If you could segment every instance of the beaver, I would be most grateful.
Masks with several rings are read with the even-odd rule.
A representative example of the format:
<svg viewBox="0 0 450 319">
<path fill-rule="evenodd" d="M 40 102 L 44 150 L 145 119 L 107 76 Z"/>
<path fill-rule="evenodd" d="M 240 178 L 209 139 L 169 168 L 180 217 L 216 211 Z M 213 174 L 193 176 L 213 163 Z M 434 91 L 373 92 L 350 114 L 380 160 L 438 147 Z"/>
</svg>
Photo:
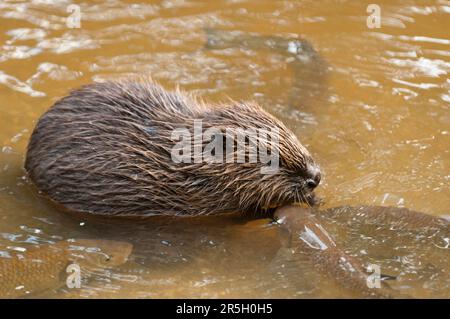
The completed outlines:
<svg viewBox="0 0 450 319">
<path fill-rule="evenodd" d="M 194 95 L 178 90 L 168 91 L 150 79 L 140 77 L 92 83 L 74 90 L 67 96 L 56 102 L 39 120 L 30 138 L 25 161 L 25 168 L 30 179 L 43 194 L 70 211 L 111 216 L 151 216 L 155 215 L 188 216 L 235 213 L 252 214 L 267 214 L 276 207 L 301 201 L 313 205 L 316 201 L 313 190 L 320 183 L 320 169 L 308 151 L 285 125 L 253 102 L 206 103 Z M 278 155 L 278 169 L 269 175 L 260 172 L 271 163 L 262 161 L 250 161 L 247 153 L 244 162 L 199 161 L 194 153 L 193 161 L 174 160 L 173 151 L 175 144 L 173 137 L 174 130 L 185 128 L 192 132 L 196 120 L 202 122 L 202 129 L 216 128 L 220 131 L 209 140 L 227 137 L 225 128 L 244 129 L 252 127 L 269 131 L 276 129 L 279 143 L 272 143 L 267 139 L 263 139 L 273 153 Z M 194 131 L 194 148 L 200 145 L 202 155 L 207 145 L 205 141 L 195 142 L 196 135 Z M 231 156 L 238 156 L 237 147 L 231 149 Z M 247 147 L 252 143 L 246 135 L 245 140 Z"/>
</svg>

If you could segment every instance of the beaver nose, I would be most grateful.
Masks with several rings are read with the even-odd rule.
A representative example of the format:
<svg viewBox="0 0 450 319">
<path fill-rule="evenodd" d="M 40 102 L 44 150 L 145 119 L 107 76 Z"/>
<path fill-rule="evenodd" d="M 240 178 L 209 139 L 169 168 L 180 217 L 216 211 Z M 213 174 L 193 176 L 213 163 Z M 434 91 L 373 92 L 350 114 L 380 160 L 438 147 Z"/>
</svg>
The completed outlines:
<svg viewBox="0 0 450 319">
<path fill-rule="evenodd" d="M 320 170 L 319 168 L 315 166 L 312 166 L 308 168 L 308 177 L 306 180 L 306 184 L 308 188 L 312 189 L 316 188 L 319 184 L 321 179 L 321 175 Z"/>
<path fill-rule="evenodd" d="M 306 184 L 308 188 L 313 189 L 318 186 L 319 183 L 320 182 L 313 179 L 308 179 L 307 181 L 306 179 Z"/>
</svg>

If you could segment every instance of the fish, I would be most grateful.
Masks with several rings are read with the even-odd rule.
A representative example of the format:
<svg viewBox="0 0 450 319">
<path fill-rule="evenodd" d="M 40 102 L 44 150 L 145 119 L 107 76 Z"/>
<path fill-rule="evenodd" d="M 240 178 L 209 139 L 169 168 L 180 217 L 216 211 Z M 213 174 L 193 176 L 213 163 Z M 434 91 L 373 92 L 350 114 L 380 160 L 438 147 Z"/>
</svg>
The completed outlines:
<svg viewBox="0 0 450 319">
<path fill-rule="evenodd" d="M 430 215 L 404 208 L 397 207 L 375 206 L 343 206 L 326 209 L 320 212 L 321 218 L 325 218 L 336 221 L 340 221 L 348 223 L 349 216 L 356 217 L 351 220 L 354 227 L 361 224 L 382 225 L 387 225 L 401 229 L 412 231 L 416 230 L 422 232 L 426 231 L 435 232 L 441 230 L 446 230 L 450 231 L 450 222 L 444 218 Z"/>
<path fill-rule="evenodd" d="M 343 206 L 324 209 L 316 209 L 310 210 L 329 233 L 335 235 L 334 239 L 340 247 L 345 247 L 345 251 L 361 260 L 379 265 L 383 272 L 389 272 L 397 278 L 389 282 L 389 285 L 396 290 L 413 297 L 424 298 L 450 298 L 450 269 L 449 265 L 450 239 L 450 222 L 440 216 L 427 214 L 404 207 L 380 206 L 364 206 Z"/>
<path fill-rule="evenodd" d="M 300 253 L 305 254 L 315 269 L 333 279 L 340 286 L 368 298 L 391 298 L 398 297 L 393 289 L 380 276 L 379 287 L 375 286 L 374 279 L 364 266 L 361 261 L 347 254 L 342 247 L 339 247 L 330 235 L 323 227 L 320 222 L 308 209 L 293 205 L 277 208 L 274 216 L 276 223 L 280 226 L 280 230 L 282 245 L 294 249 L 295 253 Z M 383 276 L 387 278 L 392 276 Z"/>
<path fill-rule="evenodd" d="M 42 292 L 48 289 L 58 288 L 63 285 L 70 274 L 68 265 L 78 265 L 81 272 L 80 276 L 84 277 L 93 269 L 113 268 L 126 263 L 133 249 L 133 245 L 126 242 L 108 240 L 86 239 L 75 239 L 77 240 L 60 241 L 53 244 L 47 244 L 30 248 L 25 252 L 9 258 L 0 258 L 0 298 L 18 298 L 37 293 Z"/>
<path fill-rule="evenodd" d="M 205 44 L 205 48 L 210 49 L 224 49 L 238 47 L 259 50 L 270 50 L 295 56 L 299 60 L 308 63 L 317 57 L 317 52 L 311 44 L 307 40 L 298 38 L 285 38 L 277 36 L 263 35 L 238 31 L 229 31 L 210 28 L 205 28 L 207 39 Z"/>
<path fill-rule="evenodd" d="M 294 80 L 289 95 L 288 108 L 295 109 L 301 101 L 302 107 L 307 107 L 317 105 L 319 101 L 328 96 L 328 79 L 329 67 L 326 61 L 308 40 L 296 37 L 285 37 L 268 35 L 264 35 L 239 31 L 231 31 L 209 28 L 205 28 L 206 38 L 204 48 L 208 50 L 220 50 L 232 48 L 240 48 L 277 53 L 287 57 L 287 61 L 293 71 Z"/>
</svg>

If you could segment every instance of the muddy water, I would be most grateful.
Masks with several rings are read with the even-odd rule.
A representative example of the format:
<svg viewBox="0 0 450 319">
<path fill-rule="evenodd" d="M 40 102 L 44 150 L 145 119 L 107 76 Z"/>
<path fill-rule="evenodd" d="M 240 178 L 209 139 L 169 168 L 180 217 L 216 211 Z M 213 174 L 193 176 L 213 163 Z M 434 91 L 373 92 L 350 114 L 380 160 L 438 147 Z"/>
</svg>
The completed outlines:
<svg viewBox="0 0 450 319">
<path fill-rule="evenodd" d="M 170 89 L 176 85 L 195 92 L 214 102 L 230 96 L 234 99 L 254 99 L 283 120 L 309 148 L 321 164 L 324 177 L 318 192 L 327 207 L 343 205 L 384 205 L 404 207 L 434 215 L 449 215 L 450 84 L 450 3 L 446 1 L 378 1 L 382 14 L 381 28 L 371 29 L 366 26 L 366 3 L 359 1 L 219 1 L 149 1 L 137 4 L 127 1 L 86 1 L 80 4 L 81 24 L 79 28 L 70 28 L 72 20 L 67 20 L 70 1 L 0 2 L 0 259 L 32 246 L 72 238 L 128 239 L 134 244 L 133 260 L 91 281 L 80 290 L 53 289 L 43 295 L 50 297 L 346 297 L 341 290 L 322 278 L 311 275 L 299 265 L 279 269 L 279 246 L 274 228 L 267 226 L 268 220 L 246 222 L 241 220 L 217 218 L 199 221 L 118 222 L 67 216 L 38 197 L 36 193 L 24 180 L 23 161 L 27 140 L 38 117 L 69 89 L 92 81 L 145 72 Z M 326 76 L 308 76 L 289 52 L 237 45 L 224 48 L 206 48 L 205 28 L 239 31 L 255 35 L 307 39 L 321 57 Z M 417 290 L 416 296 L 434 296 Z M 390 244 L 402 246 L 401 239 Z M 378 238 L 374 228 L 372 238 Z"/>
</svg>

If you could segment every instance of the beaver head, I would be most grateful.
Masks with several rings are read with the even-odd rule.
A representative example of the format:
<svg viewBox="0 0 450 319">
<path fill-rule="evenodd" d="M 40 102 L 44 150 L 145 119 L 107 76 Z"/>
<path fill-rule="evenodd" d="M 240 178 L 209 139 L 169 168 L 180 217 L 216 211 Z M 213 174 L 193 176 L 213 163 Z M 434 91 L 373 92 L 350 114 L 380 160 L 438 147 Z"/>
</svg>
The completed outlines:
<svg viewBox="0 0 450 319">
<path fill-rule="evenodd" d="M 209 106 L 207 110 L 203 110 L 198 115 L 197 122 L 203 126 L 196 131 L 203 133 L 206 139 L 201 142 L 199 154 L 192 154 L 179 169 L 183 171 L 196 172 L 185 181 L 185 188 L 189 191 L 195 189 L 194 193 L 214 194 L 214 204 L 209 206 L 209 210 L 222 209 L 230 205 L 237 205 L 233 210 L 248 211 L 270 208 L 296 202 L 314 203 L 313 189 L 319 184 L 321 176 L 319 168 L 308 151 L 299 141 L 296 136 L 277 119 L 255 104 L 251 103 L 233 103 L 225 105 Z M 195 149 L 196 143 L 196 134 L 187 136 Z M 192 132 L 197 128 L 190 127 Z M 207 196 L 204 200 L 212 200 Z"/>
<path fill-rule="evenodd" d="M 96 83 L 82 87 L 59 101 L 41 117 L 32 135 L 28 148 L 25 166 L 32 180 L 41 191 L 70 210 L 109 215 L 199 215 L 237 212 L 252 213 L 294 202 L 314 203 L 313 189 L 320 183 L 320 170 L 305 147 L 301 145 L 296 136 L 277 119 L 255 104 L 234 102 L 218 105 L 209 105 L 193 97 L 178 91 L 170 92 L 150 81 L 125 80 L 127 81 Z M 251 152 L 253 145 L 257 150 L 256 161 Z M 256 138 L 251 134 L 247 132 L 256 132 Z M 200 130 L 196 126 L 200 122 Z"/>
</svg>

